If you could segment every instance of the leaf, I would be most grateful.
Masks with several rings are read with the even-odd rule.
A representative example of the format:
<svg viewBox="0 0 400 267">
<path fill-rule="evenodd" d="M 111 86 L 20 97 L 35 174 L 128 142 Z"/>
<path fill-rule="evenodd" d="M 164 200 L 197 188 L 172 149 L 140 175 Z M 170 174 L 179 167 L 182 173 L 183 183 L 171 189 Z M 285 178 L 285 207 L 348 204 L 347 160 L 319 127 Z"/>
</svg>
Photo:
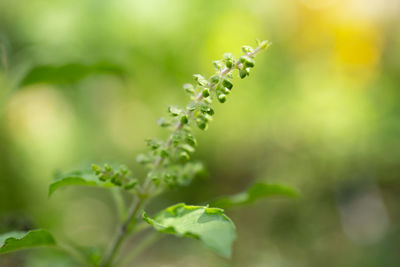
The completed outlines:
<svg viewBox="0 0 400 267">
<path fill-rule="evenodd" d="M 39 83 L 67 84 L 75 83 L 89 75 L 95 73 L 108 73 L 116 75 L 123 76 L 124 72 L 123 68 L 121 66 L 108 62 L 100 62 L 93 64 L 69 63 L 62 65 L 39 65 L 32 68 L 25 76 L 22 80 L 20 84 L 22 86 Z"/>
<path fill-rule="evenodd" d="M 239 193 L 234 195 L 222 198 L 213 203 L 213 205 L 218 207 L 225 208 L 229 208 L 235 206 L 247 204 L 251 204 L 259 199 L 268 197 L 273 196 L 278 196 L 295 197 L 299 194 L 297 191 L 289 187 L 281 185 L 275 184 L 268 184 L 259 182 L 252 185 L 244 192 Z"/>
<path fill-rule="evenodd" d="M 236 237 L 235 227 L 232 221 L 224 214 L 222 209 L 199 206 L 189 206 L 182 203 L 169 207 L 162 211 L 153 218 L 148 217 L 145 212 L 143 215 L 143 219 L 158 231 L 176 235 L 180 237 L 190 237 L 201 240 L 207 246 L 222 256 L 228 258 L 231 256 L 232 244 Z"/>
<path fill-rule="evenodd" d="M 39 229 L 37 230 L 33 230 L 26 232 L 17 232 L 19 231 L 10 232 L 0 235 L 0 254 L 14 251 L 24 249 L 43 246 L 52 246 L 57 245 L 52 235 L 46 230 Z"/>
<path fill-rule="evenodd" d="M 77 185 L 80 186 L 94 186 L 106 188 L 112 187 L 116 186 L 113 183 L 109 182 L 104 182 L 100 181 L 96 175 L 91 171 L 78 171 L 63 176 L 53 181 L 49 186 L 49 196 L 50 196 L 58 189 L 62 187 Z"/>
</svg>

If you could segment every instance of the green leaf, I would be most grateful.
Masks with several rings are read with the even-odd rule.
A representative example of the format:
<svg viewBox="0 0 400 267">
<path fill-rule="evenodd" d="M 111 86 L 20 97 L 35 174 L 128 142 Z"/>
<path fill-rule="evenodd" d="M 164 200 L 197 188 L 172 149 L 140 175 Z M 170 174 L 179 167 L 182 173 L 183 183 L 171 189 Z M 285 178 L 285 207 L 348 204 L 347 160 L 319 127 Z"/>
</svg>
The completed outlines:
<svg viewBox="0 0 400 267">
<path fill-rule="evenodd" d="M 95 186 L 100 187 L 107 188 L 115 186 L 113 183 L 100 181 L 99 179 L 93 172 L 89 171 L 78 171 L 63 176 L 58 178 L 52 182 L 49 186 L 49 196 L 50 196 L 58 189 L 62 187 L 78 185 L 81 186 Z"/>
<path fill-rule="evenodd" d="M 23 78 L 20 84 L 22 86 L 39 83 L 65 84 L 69 84 L 77 82 L 82 79 L 91 74 L 98 73 L 107 73 L 120 76 L 123 76 L 125 72 L 121 66 L 108 62 L 100 62 L 93 64 L 69 63 L 62 65 L 39 65 L 32 68 Z"/>
<path fill-rule="evenodd" d="M 170 207 L 162 211 L 153 218 L 148 217 L 145 212 L 143 215 L 143 219 L 151 225 L 158 231 L 176 235 L 180 237 L 190 237 L 201 240 L 207 246 L 222 256 L 228 258 L 231 256 L 232 244 L 236 237 L 235 227 L 232 221 L 224 214 L 222 209 L 199 206 L 189 206 L 181 203 Z"/>
<path fill-rule="evenodd" d="M 251 204 L 259 199 L 268 197 L 273 196 L 278 196 L 295 197 L 299 194 L 296 190 L 286 186 L 274 184 L 268 184 L 259 182 L 254 184 L 245 191 L 228 197 L 224 197 L 220 199 L 213 203 L 213 205 L 218 207 L 225 208 L 229 208 L 235 206 L 247 204 Z"/>
<path fill-rule="evenodd" d="M 52 235 L 45 230 L 39 229 L 37 230 L 33 230 L 26 232 L 20 232 L 18 231 L 10 232 L 0 235 L 0 254 L 6 253 L 18 250 L 36 247 L 45 246 L 52 246 L 57 245 Z"/>
</svg>

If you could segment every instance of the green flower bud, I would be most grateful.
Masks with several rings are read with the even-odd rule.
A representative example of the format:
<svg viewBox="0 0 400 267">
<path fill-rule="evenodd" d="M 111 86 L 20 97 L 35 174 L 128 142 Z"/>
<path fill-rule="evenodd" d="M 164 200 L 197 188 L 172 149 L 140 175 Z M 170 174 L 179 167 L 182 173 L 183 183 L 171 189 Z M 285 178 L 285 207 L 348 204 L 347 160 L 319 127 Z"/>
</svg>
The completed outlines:
<svg viewBox="0 0 400 267">
<path fill-rule="evenodd" d="M 180 120 L 182 124 L 187 124 L 188 123 L 188 119 L 187 115 L 182 115 L 181 120 Z"/>
<path fill-rule="evenodd" d="M 196 109 L 196 103 L 192 102 L 188 104 L 186 108 L 188 109 L 186 110 L 193 111 Z"/>
<path fill-rule="evenodd" d="M 109 176 L 108 178 L 108 175 L 102 174 L 100 174 L 98 178 L 99 178 L 99 180 L 104 182 L 108 180 Z"/>
<path fill-rule="evenodd" d="M 169 153 L 164 149 L 163 148 L 160 152 L 161 157 L 163 158 L 167 158 L 169 155 Z"/>
<path fill-rule="evenodd" d="M 158 176 L 154 175 L 151 177 L 152 182 L 157 186 L 159 186 L 161 182 L 161 180 Z"/>
<path fill-rule="evenodd" d="M 261 49 L 265 49 L 272 45 L 272 43 L 266 40 L 262 41 L 261 41 L 259 45 L 259 46 Z"/>
<path fill-rule="evenodd" d="M 180 159 L 185 161 L 190 159 L 190 157 L 188 153 L 184 151 L 182 151 L 181 153 L 180 151 L 179 157 Z"/>
<path fill-rule="evenodd" d="M 214 66 L 214 69 L 215 67 L 218 71 L 219 70 L 223 67 L 223 63 L 222 65 L 221 61 L 214 61 L 212 62 Z"/>
<path fill-rule="evenodd" d="M 187 152 L 190 153 L 194 153 L 195 151 L 194 147 L 191 146 L 187 144 L 183 144 L 181 147 L 181 149 L 182 149 Z"/>
<path fill-rule="evenodd" d="M 207 103 L 202 103 L 200 107 L 200 111 L 203 113 L 207 113 L 209 112 L 211 108 L 209 104 Z"/>
<path fill-rule="evenodd" d="M 223 88 L 222 93 L 226 95 L 229 95 L 230 94 L 230 90 L 227 88 Z"/>
<path fill-rule="evenodd" d="M 246 68 L 250 67 L 251 68 L 255 66 L 255 61 L 247 56 L 241 56 L 240 59 L 240 61 L 244 66 Z"/>
<path fill-rule="evenodd" d="M 121 164 L 120 169 L 121 174 L 125 176 L 126 175 L 129 173 L 129 169 L 124 165 L 122 165 Z"/>
<path fill-rule="evenodd" d="M 104 170 L 107 172 L 112 172 L 113 170 L 113 168 L 108 164 L 104 164 Z"/>
<path fill-rule="evenodd" d="M 191 84 L 187 83 L 183 85 L 184 90 L 188 93 L 193 94 L 194 92 L 194 86 Z"/>
<path fill-rule="evenodd" d="M 157 122 L 157 124 L 164 128 L 170 126 L 170 122 L 166 119 L 162 117 L 163 118 L 160 118 Z"/>
<path fill-rule="evenodd" d="M 138 183 L 137 179 L 133 179 L 133 180 L 127 183 L 124 187 L 124 189 L 129 190 L 135 188 Z"/>
<path fill-rule="evenodd" d="M 150 159 L 145 155 L 143 154 L 139 154 L 136 159 L 137 162 L 141 164 L 145 164 L 149 163 Z"/>
<path fill-rule="evenodd" d="M 153 150 L 155 150 L 159 148 L 160 147 L 160 143 L 157 141 L 153 139 L 147 139 L 146 141 L 148 146 Z"/>
<path fill-rule="evenodd" d="M 254 51 L 254 49 L 252 47 L 248 46 L 242 46 L 242 51 L 245 53 L 253 53 Z"/>
<path fill-rule="evenodd" d="M 176 107 L 172 106 L 171 106 L 168 108 L 168 112 L 173 116 L 178 116 L 182 111 L 182 110 Z"/>
<path fill-rule="evenodd" d="M 193 135 L 189 134 L 188 134 L 185 139 L 188 144 L 192 146 L 196 146 L 197 145 L 197 141 L 194 137 Z"/>
<path fill-rule="evenodd" d="M 97 175 L 101 174 L 103 171 L 103 169 L 99 166 L 95 164 L 92 164 L 91 169 L 92 167 L 92 169 L 95 173 Z"/>
<path fill-rule="evenodd" d="M 182 138 L 181 137 L 179 134 L 173 134 L 172 137 L 172 141 L 174 146 L 177 146 L 180 142 Z"/>
<path fill-rule="evenodd" d="M 222 85 L 230 90 L 232 89 L 233 85 L 229 80 L 225 79 L 224 79 L 222 83 Z"/>
<path fill-rule="evenodd" d="M 197 126 L 202 130 L 206 130 L 208 125 L 207 126 L 207 121 L 205 119 L 201 118 L 197 118 L 196 121 Z"/>
<path fill-rule="evenodd" d="M 206 86 L 208 82 L 207 81 L 203 76 L 199 74 L 195 74 L 194 76 L 193 74 L 194 80 L 199 84 L 197 85 Z"/>
<path fill-rule="evenodd" d="M 255 61 L 253 59 L 249 58 L 248 58 L 246 62 L 244 64 L 245 67 L 253 68 L 255 65 Z"/>
<path fill-rule="evenodd" d="M 234 58 L 232 53 L 225 53 L 224 55 L 224 59 L 227 60 L 233 60 L 233 58 Z"/>
<path fill-rule="evenodd" d="M 224 56 L 225 64 L 227 68 L 232 68 L 234 63 L 234 58 L 232 54 L 230 53 L 225 53 Z"/>
<path fill-rule="evenodd" d="M 206 112 L 208 114 L 212 116 L 213 114 L 214 116 L 214 112 L 215 113 L 213 108 L 210 107 Z"/>
<path fill-rule="evenodd" d="M 218 94 L 218 99 L 220 103 L 222 103 L 226 102 L 226 95 L 224 94 L 220 94 L 219 96 Z"/>
<path fill-rule="evenodd" d="M 203 101 L 204 103 L 211 104 L 212 102 L 211 98 L 204 98 Z"/>
<path fill-rule="evenodd" d="M 111 182 L 114 184 L 118 186 L 121 186 L 122 184 L 122 183 L 120 179 L 120 174 L 121 173 L 117 172 L 113 174 L 111 178 Z"/>
<path fill-rule="evenodd" d="M 210 77 L 210 81 L 211 83 L 216 84 L 219 82 L 220 77 L 218 75 L 214 75 Z"/>
<path fill-rule="evenodd" d="M 241 79 L 243 79 L 248 75 L 246 70 L 243 69 L 239 71 L 239 75 Z"/>
<path fill-rule="evenodd" d="M 210 92 L 208 88 L 204 88 L 202 92 L 203 97 L 207 98 L 208 97 L 210 96 Z"/>
<path fill-rule="evenodd" d="M 112 179 L 111 181 L 114 185 L 119 186 L 123 185 L 122 184 L 122 182 L 120 180 L 116 179 Z"/>
</svg>

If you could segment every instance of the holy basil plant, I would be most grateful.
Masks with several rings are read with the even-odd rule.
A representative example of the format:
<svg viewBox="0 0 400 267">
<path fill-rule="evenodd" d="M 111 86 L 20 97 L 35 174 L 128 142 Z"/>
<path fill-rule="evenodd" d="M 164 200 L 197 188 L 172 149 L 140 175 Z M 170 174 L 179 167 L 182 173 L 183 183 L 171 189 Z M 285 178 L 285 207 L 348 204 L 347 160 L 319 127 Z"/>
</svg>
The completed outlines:
<svg viewBox="0 0 400 267">
<path fill-rule="evenodd" d="M 134 177 L 129 169 L 124 166 L 117 167 L 106 164 L 102 166 L 93 164 L 91 170 L 73 172 L 61 176 L 51 183 L 49 189 L 49 196 L 61 188 L 75 185 L 100 187 L 112 190 L 114 194 L 132 194 L 132 202 L 125 207 L 127 211 L 113 238 L 104 250 L 100 250 L 100 254 L 87 253 L 80 251 L 71 252 L 72 256 L 80 255 L 78 259 L 86 265 L 97 266 L 116 266 L 120 263 L 132 258 L 162 235 L 174 235 L 180 237 L 188 237 L 201 241 L 207 247 L 223 257 L 230 258 L 232 253 L 232 245 L 236 237 L 235 227 L 232 221 L 221 208 L 229 208 L 254 202 L 261 198 L 277 195 L 292 197 L 296 196 L 296 192 L 292 189 L 284 186 L 268 184 L 259 181 L 241 193 L 210 202 L 211 206 L 197 206 L 180 203 L 166 208 L 155 214 L 150 215 L 145 212 L 146 204 L 156 195 L 173 187 L 189 184 L 203 169 L 202 163 L 189 161 L 198 143 L 192 131 L 195 126 L 202 130 L 206 130 L 214 113 L 213 101 L 225 103 L 233 88 L 233 75 L 236 71 L 241 79 L 249 76 L 251 69 L 255 67 L 255 56 L 270 46 L 269 41 L 261 41 L 255 49 L 247 45 L 242 47 L 243 54 L 239 58 L 235 58 L 231 53 L 224 54 L 223 59 L 214 61 L 215 73 L 207 78 L 199 74 L 193 75 L 194 82 L 182 85 L 184 90 L 188 95 L 190 100 L 186 106 L 169 106 L 168 111 L 168 116 L 159 120 L 158 124 L 169 131 L 167 140 L 151 139 L 146 140 L 149 150 L 136 158 L 147 170 L 147 175 L 141 179 Z M 18 250 L 39 247 L 54 247 L 61 246 L 47 230 L 38 229 L 26 232 L 10 232 L 0 236 L 0 253 L 8 253 Z M 127 237 L 151 227 L 155 234 L 143 239 L 142 244 L 137 244 L 137 249 L 121 256 L 120 249 Z M 79 246 L 72 246 L 76 251 Z M 71 247 L 65 251 L 72 251 Z"/>
</svg>

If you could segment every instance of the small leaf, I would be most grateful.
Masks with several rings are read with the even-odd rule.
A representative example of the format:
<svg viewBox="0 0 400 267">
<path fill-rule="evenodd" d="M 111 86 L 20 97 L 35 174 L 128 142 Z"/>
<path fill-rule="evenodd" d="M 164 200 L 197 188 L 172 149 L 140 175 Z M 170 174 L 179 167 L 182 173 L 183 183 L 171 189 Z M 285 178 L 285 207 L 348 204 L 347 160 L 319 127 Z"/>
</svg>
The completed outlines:
<svg viewBox="0 0 400 267">
<path fill-rule="evenodd" d="M 37 230 L 33 230 L 26 232 L 20 232 L 16 231 L 14 232 L 10 232 L 0 235 L 0 254 L 14 251 L 24 249 L 43 246 L 55 246 L 56 243 L 52 235 L 45 230 L 39 229 Z"/>
<path fill-rule="evenodd" d="M 297 191 L 289 187 L 284 186 L 275 184 L 255 183 L 244 192 L 239 193 L 231 196 L 222 198 L 213 203 L 213 205 L 222 208 L 229 208 L 235 206 L 253 203 L 259 199 L 268 197 L 273 196 L 278 196 L 295 197 L 299 194 Z"/>
<path fill-rule="evenodd" d="M 181 203 L 170 207 L 162 211 L 153 218 L 148 217 L 145 212 L 143 215 L 143 219 L 158 231 L 176 235 L 180 237 L 190 237 L 201 240 L 204 244 L 222 256 L 228 258 L 231 256 L 232 244 L 236 237 L 235 227 L 232 221 L 224 214 L 222 209 L 199 206 L 191 206 Z"/>
<path fill-rule="evenodd" d="M 170 106 L 169 108 L 168 106 L 168 112 L 173 116 L 177 116 L 182 113 L 182 110 L 181 109 L 174 106 Z"/>
<path fill-rule="evenodd" d="M 183 85 L 184 90 L 188 93 L 193 94 L 194 92 L 194 86 L 191 84 L 187 83 Z"/>
<path fill-rule="evenodd" d="M 206 86 L 208 82 L 207 81 L 203 76 L 199 74 L 194 74 L 196 75 L 193 75 L 195 81 L 196 81 L 198 85 L 202 86 Z"/>
<path fill-rule="evenodd" d="M 211 83 L 216 84 L 219 82 L 220 77 L 218 75 L 214 75 L 210 77 L 210 81 Z"/>
<path fill-rule="evenodd" d="M 93 172 L 89 171 L 78 171 L 63 176 L 53 181 L 49 186 L 49 196 L 50 196 L 58 189 L 62 187 L 77 185 L 84 186 L 96 186 L 106 188 L 116 186 L 110 182 L 104 182 L 99 180 L 99 179 Z"/>
</svg>

